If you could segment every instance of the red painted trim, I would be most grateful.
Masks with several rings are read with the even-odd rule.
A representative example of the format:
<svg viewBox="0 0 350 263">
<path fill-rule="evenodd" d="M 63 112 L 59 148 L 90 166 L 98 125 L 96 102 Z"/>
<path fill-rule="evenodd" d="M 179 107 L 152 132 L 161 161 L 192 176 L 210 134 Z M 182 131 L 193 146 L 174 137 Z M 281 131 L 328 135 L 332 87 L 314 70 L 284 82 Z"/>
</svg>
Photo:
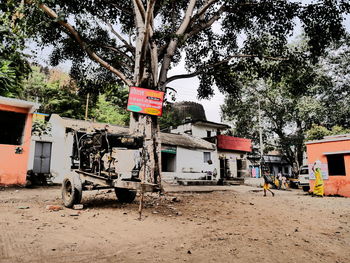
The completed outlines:
<svg viewBox="0 0 350 263">
<path fill-rule="evenodd" d="M 217 138 L 217 145 L 219 149 L 228 150 L 240 151 L 247 152 L 251 152 L 252 150 L 252 141 L 249 139 L 223 135 L 218 135 Z"/>
<path fill-rule="evenodd" d="M 22 113 L 28 113 L 29 111 L 29 109 L 28 108 L 18 107 L 8 105 L 0 104 L 0 110 L 4 111 L 8 111 Z"/>
</svg>

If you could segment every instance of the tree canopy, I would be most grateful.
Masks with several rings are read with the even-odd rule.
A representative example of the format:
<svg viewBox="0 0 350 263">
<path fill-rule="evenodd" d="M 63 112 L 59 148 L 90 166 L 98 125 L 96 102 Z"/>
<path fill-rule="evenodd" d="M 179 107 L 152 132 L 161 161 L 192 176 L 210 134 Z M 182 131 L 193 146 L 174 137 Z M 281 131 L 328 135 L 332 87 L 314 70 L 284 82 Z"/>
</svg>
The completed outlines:
<svg viewBox="0 0 350 263">
<path fill-rule="evenodd" d="M 43 45 L 55 45 L 50 58 L 51 65 L 67 60 L 72 60 L 71 73 L 75 78 L 91 85 L 98 86 L 100 81 L 122 81 L 128 85 L 137 85 L 164 90 L 169 83 L 177 79 L 198 76 L 201 82 L 198 90 L 200 98 L 212 95 L 214 83 L 223 91 L 234 92 L 237 87 L 229 72 L 229 68 L 243 58 L 250 61 L 253 66 L 264 58 L 275 60 L 288 60 L 291 54 L 286 47 L 288 37 L 292 34 L 298 18 L 305 33 L 308 43 L 307 55 L 314 57 L 320 55 L 332 41 L 340 38 L 344 33 L 342 22 L 344 13 L 349 12 L 349 1 L 317 1 L 308 4 L 292 1 L 254 0 L 247 1 L 201 0 L 171 1 L 139 0 L 119 2 L 104 0 L 93 1 L 89 0 L 62 1 L 49 0 L 45 1 L 27 1 L 26 8 L 22 13 L 27 19 L 27 23 L 35 28 L 36 38 Z M 188 74 L 168 76 L 169 69 L 177 64 L 183 56 Z M 243 36 L 245 39 L 241 44 L 239 39 Z M 89 63 L 88 58 L 94 61 Z"/>
<path fill-rule="evenodd" d="M 347 100 L 350 95 L 348 64 L 346 55 L 350 47 L 346 41 L 334 50 L 329 50 L 329 54 L 320 58 L 319 63 L 315 64 L 308 58 L 303 57 L 289 66 L 284 67 L 283 63 L 276 64 L 268 62 L 266 68 L 275 68 L 276 65 L 284 73 L 277 79 L 271 74 L 260 77 L 260 81 L 256 81 L 256 74 L 245 74 L 241 72 L 232 73 L 236 79 L 240 79 L 241 86 L 236 95 L 229 95 L 221 109 L 226 119 L 232 121 L 235 127 L 235 135 L 253 138 L 258 141 L 258 107 L 260 103 L 265 145 L 276 148 L 286 155 L 290 164 L 296 164 L 296 170 L 301 165 L 303 156 L 305 138 L 312 139 L 319 139 L 324 136 L 339 133 L 349 127 L 349 119 L 350 107 Z M 301 41 L 299 48 L 304 49 Z M 332 133 L 327 129 L 333 129 Z"/>
</svg>

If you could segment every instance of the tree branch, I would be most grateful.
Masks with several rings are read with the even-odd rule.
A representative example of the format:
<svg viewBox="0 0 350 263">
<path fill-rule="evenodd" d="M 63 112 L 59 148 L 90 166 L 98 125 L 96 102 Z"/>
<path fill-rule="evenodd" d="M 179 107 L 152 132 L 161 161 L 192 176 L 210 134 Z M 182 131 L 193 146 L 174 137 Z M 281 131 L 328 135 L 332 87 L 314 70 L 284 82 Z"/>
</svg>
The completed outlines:
<svg viewBox="0 0 350 263">
<path fill-rule="evenodd" d="M 106 24 L 110 27 L 112 33 L 116 36 L 117 36 L 118 39 L 122 41 L 125 46 L 127 47 L 130 52 L 134 54 L 135 52 L 135 47 L 134 47 L 127 42 L 119 33 L 114 30 L 113 26 L 109 23 Z"/>
<path fill-rule="evenodd" d="M 107 2 L 123 12 L 128 14 L 129 15 L 133 15 L 133 13 L 131 9 L 128 9 L 121 6 L 114 1 L 114 2 Z"/>
<path fill-rule="evenodd" d="M 207 0 L 207 1 L 201 9 L 199 9 L 196 15 L 196 17 L 202 17 L 205 13 L 207 10 L 208 9 L 217 2 L 220 0 Z"/>
<path fill-rule="evenodd" d="M 127 54 L 121 50 L 112 46 L 104 45 L 101 46 L 104 48 L 106 48 L 116 52 L 117 53 L 121 55 L 126 59 L 128 60 L 130 64 L 134 64 L 134 62 L 133 58 L 132 58 Z"/>
<path fill-rule="evenodd" d="M 125 67 L 131 71 L 131 72 L 133 71 L 133 67 L 134 61 L 124 52 L 114 47 L 106 45 L 101 45 L 102 48 L 105 48 L 113 51 L 117 53 L 126 59 L 127 59 L 130 64 L 126 63 L 122 61 L 118 61 L 119 64 Z"/>
<path fill-rule="evenodd" d="M 182 23 L 176 33 L 176 35 L 183 35 L 186 30 L 191 20 L 191 19 L 196 2 L 196 0 L 191 0 L 188 6 Z"/>
<path fill-rule="evenodd" d="M 190 23 L 193 12 L 196 2 L 196 0 L 191 0 L 188 5 L 184 18 L 180 26 L 176 32 L 177 37 L 172 39 L 169 44 L 167 48 L 167 51 L 165 55 L 160 73 L 160 77 L 159 82 L 161 86 L 161 89 L 164 89 L 168 71 L 169 70 L 172 58 L 174 55 L 178 42 L 178 36 L 179 37 L 184 34 L 188 27 Z"/>
<path fill-rule="evenodd" d="M 285 58 L 282 58 L 266 56 L 260 57 L 262 56 L 254 55 L 242 54 L 238 54 L 236 55 L 230 56 L 230 57 L 224 60 L 208 65 L 204 65 L 197 70 L 191 73 L 185 74 L 173 75 L 175 76 L 170 77 L 166 80 L 165 85 L 173 81 L 180 79 L 187 78 L 191 78 L 196 76 L 202 73 L 205 69 L 212 68 L 216 67 L 220 65 L 228 62 L 234 58 L 263 58 L 276 61 L 285 61 L 289 59 Z"/>
<path fill-rule="evenodd" d="M 224 5 L 219 8 L 219 10 L 206 22 L 200 22 L 200 24 L 194 27 L 193 26 L 193 30 L 187 33 L 185 37 L 185 39 L 186 39 L 194 35 L 207 28 L 211 27 L 214 22 L 218 21 L 223 13 L 225 12 L 226 8 Z"/>
<path fill-rule="evenodd" d="M 81 47 L 88 55 L 91 59 L 98 63 L 102 66 L 116 75 L 123 81 L 128 85 L 131 86 L 131 82 L 123 73 L 112 66 L 101 58 L 94 52 L 91 50 L 87 43 L 83 40 L 79 34 L 74 28 L 74 27 L 67 22 L 61 20 L 56 22 L 66 29 L 77 42 Z M 51 9 L 47 6 L 43 4 L 39 4 L 39 8 L 43 10 L 46 14 L 52 18 L 57 19 L 58 15 Z"/>
<path fill-rule="evenodd" d="M 141 48 L 141 58 L 140 58 L 142 65 L 144 61 L 145 60 L 147 51 L 147 47 L 149 46 L 149 39 L 151 32 L 153 35 L 153 31 L 151 25 L 152 15 L 154 8 L 155 0 L 150 0 L 148 3 L 146 13 L 144 28 L 144 33 L 143 40 Z"/>
<path fill-rule="evenodd" d="M 154 25 L 154 19 L 153 14 L 152 14 L 150 26 L 150 49 L 151 63 L 152 73 L 155 87 L 156 86 L 158 85 L 158 68 L 159 64 L 158 53 L 158 48 L 156 44 L 152 38 L 153 38 L 153 33 L 152 25 Z"/>
<path fill-rule="evenodd" d="M 142 4 L 139 0 L 133 0 L 134 11 L 135 15 L 135 20 L 137 29 L 136 32 L 136 45 L 135 58 L 134 77 L 133 79 L 134 85 L 139 86 L 141 82 L 144 71 L 142 66 L 141 63 L 141 58 L 143 41 L 144 35 L 143 36 L 144 30 L 144 25 L 145 11 Z"/>
<path fill-rule="evenodd" d="M 146 13 L 146 12 L 142 3 L 141 0 L 134 0 L 134 2 L 136 5 L 142 17 L 142 20 L 145 21 Z"/>
</svg>

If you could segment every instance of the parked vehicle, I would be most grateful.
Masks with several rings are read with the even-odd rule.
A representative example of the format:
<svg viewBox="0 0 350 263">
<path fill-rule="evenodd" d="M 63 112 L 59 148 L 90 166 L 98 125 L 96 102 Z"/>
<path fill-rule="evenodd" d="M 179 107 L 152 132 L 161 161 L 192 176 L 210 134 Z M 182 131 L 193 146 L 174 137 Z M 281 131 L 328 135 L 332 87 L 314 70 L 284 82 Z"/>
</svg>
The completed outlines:
<svg viewBox="0 0 350 263">
<path fill-rule="evenodd" d="M 299 181 L 299 186 L 301 186 L 303 190 L 304 191 L 306 192 L 310 190 L 309 181 L 309 173 L 308 166 L 306 165 L 300 168 L 298 177 Z"/>
<path fill-rule="evenodd" d="M 82 198 L 82 192 L 87 190 L 108 189 L 114 188 L 117 197 L 120 202 L 130 203 L 136 198 L 136 191 L 141 190 L 144 192 L 153 192 L 161 190 L 158 182 L 147 182 L 142 180 L 139 175 L 144 164 L 142 151 L 143 143 L 143 137 L 139 137 L 117 134 L 108 133 L 107 130 L 97 130 L 93 134 L 75 132 L 74 150 L 72 157 L 72 172 L 64 178 L 62 186 L 62 198 L 65 206 L 70 208 L 75 204 L 79 204 Z M 131 150 L 135 152 L 134 155 L 133 167 L 128 174 L 123 174 L 116 171 L 116 164 L 118 163 L 117 152 Z"/>
</svg>

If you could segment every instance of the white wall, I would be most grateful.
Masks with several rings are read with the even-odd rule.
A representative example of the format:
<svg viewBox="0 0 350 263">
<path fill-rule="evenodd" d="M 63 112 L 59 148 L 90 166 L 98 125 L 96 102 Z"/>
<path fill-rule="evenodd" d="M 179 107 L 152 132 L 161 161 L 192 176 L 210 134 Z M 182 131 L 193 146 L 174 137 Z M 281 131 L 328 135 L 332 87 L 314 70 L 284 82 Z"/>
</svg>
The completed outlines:
<svg viewBox="0 0 350 263">
<path fill-rule="evenodd" d="M 179 125 L 179 126 L 171 130 L 171 134 L 172 133 L 184 134 L 186 130 L 187 131 L 191 131 L 192 133 L 192 125 L 191 123 L 187 123 L 185 124 Z"/>
<path fill-rule="evenodd" d="M 194 125 L 191 123 L 188 123 L 181 125 L 176 128 L 171 130 L 171 133 L 177 133 L 184 134 L 185 132 L 190 130 L 193 137 L 203 138 L 207 137 L 207 131 L 211 131 L 211 136 L 216 136 L 217 134 L 217 129 L 215 128 L 200 126 Z"/>
<path fill-rule="evenodd" d="M 216 151 L 205 150 L 191 149 L 186 149 L 178 146 L 176 156 L 176 172 L 162 172 L 162 179 L 166 181 L 172 181 L 176 178 L 181 179 L 200 179 L 206 176 L 209 170 L 212 174 L 212 179 L 217 179 L 218 177 L 219 169 L 218 156 Z M 211 156 L 212 164 L 204 163 L 204 152 L 211 152 Z M 216 175 L 214 175 L 216 169 Z"/>
<path fill-rule="evenodd" d="M 54 138 L 52 146 L 51 165 L 51 171 L 52 179 L 54 183 L 62 183 L 65 176 L 71 172 L 71 160 L 70 156 L 72 156 L 72 150 L 74 139 L 72 133 L 65 133 L 65 127 L 62 122 L 60 117 L 52 116 L 50 122 L 52 127 L 51 132 L 53 138 Z"/>
<path fill-rule="evenodd" d="M 207 131 L 211 131 L 211 137 L 217 135 L 217 129 L 209 127 L 199 126 L 193 125 L 192 128 L 192 135 L 195 137 L 203 138 L 207 137 Z"/>
</svg>

